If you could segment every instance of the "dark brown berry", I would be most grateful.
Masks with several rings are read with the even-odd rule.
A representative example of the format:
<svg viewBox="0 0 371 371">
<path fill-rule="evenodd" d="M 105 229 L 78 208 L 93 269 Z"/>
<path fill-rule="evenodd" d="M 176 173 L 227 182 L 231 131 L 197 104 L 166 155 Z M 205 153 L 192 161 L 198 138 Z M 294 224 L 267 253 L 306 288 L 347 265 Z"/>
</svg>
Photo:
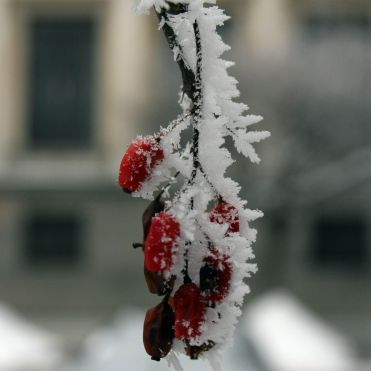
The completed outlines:
<svg viewBox="0 0 371 371">
<path fill-rule="evenodd" d="M 167 302 L 163 302 L 155 307 L 148 310 L 145 317 L 143 333 L 143 341 L 146 352 L 150 355 L 153 360 L 159 361 L 167 355 L 171 349 L 174 337 L 174 328 L 175 316 L 172 307 Z"/>
<path fill-rule="evenodd" d="M 144 265 L 144 273 L 146 282 L 149 290 L 152 294 L 156 294 L 160 296 L 166 295 L 167 294 L 171 292 L 173 288 L 175 280 L 175 276 L 171 276 L 168 280 L 165 279 L 163 274 L 159 272 L 153 272 L 149 271 Z"/>
</svg>

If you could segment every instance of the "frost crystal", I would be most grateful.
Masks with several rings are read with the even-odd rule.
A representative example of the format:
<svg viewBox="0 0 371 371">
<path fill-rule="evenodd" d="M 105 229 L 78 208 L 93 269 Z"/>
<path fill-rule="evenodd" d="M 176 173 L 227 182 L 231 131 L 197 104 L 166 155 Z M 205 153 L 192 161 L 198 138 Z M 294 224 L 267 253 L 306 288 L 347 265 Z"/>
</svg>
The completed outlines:
<svg viewBox="0 0 371 371">
<path fill-rule="evenodd" d="M 211 0 L 141 0 L 136 9 L 138 13 L 147 13 L 153 7 L 159 19 L 159 28 L 164 32 L 174 57 L 182 72 L 183 82 L 180 101 L 184 113 L 150 139 L 163 151 L 163 158 L 153 166 L 147 165 L 154 161 L 150 157 L 146 167 L 151 171 L 132 195 L 151 199 L 158 187 L 166 183 L 154 201 L 167 198 L 165 211 L 158 214 L 154 213 L 144 249 L 147 268 L 160 279 L 173 277 L 164 298 L 175 310 L 175 338 L 167 361 L 179 371 L 180 365 L 175 354 L 183 352 L 192 358 L 206 357 L 214 369 L 219 369 L 221 351 L 232 344 L 234 328 L 240 315 L 244 297 L 250 290 L 244 280 L 256 271 L 256 265 L 250 262 L 253 258 L 252 245 L 256 238 L 256 230 L 250 227 L 249 223 L 262 216 L 262 212 L 246 208 L 247 202 L 239 197 L 240 185 L 224 174 L 234 161 L 225 144 L 225 137 L 231 137 L 237 151 L 255 163 L 260 161 L 253 145 L 270 136 L 268 131 L 249 131 L 250 126 L 262 121 L 262 116 L 247 114 L 248 106 L 234 101 L 240 94 L 237 87 L 237 80 L 229 75 L 228 68 L 234 64 L 221 58 L 222 54 L 230 49 L 217 33 L 217 28 L 230 18 Z M 170 188 L 179 174 L 185 182 L 176 193 L 170 192 Z M 171 215 L 171 224 L 159 224 L 160 216 Z M 175 307 L 171 303 L 175 294 Z M 150 349 L 156 348 L 156 344 L 151 344 Z"/>
</svg>

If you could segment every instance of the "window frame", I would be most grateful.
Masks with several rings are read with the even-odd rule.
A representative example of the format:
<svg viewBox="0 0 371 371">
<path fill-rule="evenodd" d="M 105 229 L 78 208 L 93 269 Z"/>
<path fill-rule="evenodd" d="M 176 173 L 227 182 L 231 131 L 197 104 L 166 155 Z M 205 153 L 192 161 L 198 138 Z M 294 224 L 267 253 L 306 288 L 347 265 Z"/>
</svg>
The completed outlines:
<svg viewBox="0 0 371 371">
<path fill-rule="evenodd" d="M 325 216 L 320 216 L 314 220 L 311 227 L 312 241 L 309 251 L 309 258 L 312 265 L 320 270 L 336 271 L 357 273 L 361 273 L 365 271 L 369 268 L 368 264 L 370 257 L 368 235 L 368 228 L 367 219 L 361 215 L 345 215 L 341 216 L 333 215 L 327 215 Z M 334 255 L 331 260 L 331 252 L 335 252 L 334 246 L 321 253 L 320 249 L 323 245 L 336 228 L 345 230 L 346 235 L 353 227 L 353 232 L 362 231 L 357 243 L 361 243 L 359 250 L 359 256 L 350 257 L 352 248 L 344 250 L 341 249 L 342 245 L 338 247 L 340 255 Z M 340 231 L 340 239 L 349 238 L 349 236 L 342 235 Z M 339 240 L 339 238 L 334 235 L 333 244 Z M 327 225 L 327 231 L 324 229 Z M 344 256 L 340 256 L 342 252 Z M 349 264 L 346 263 L 348 259 Z"/>
<path fill-rule="evenodd" d="M 100 156 L 103 148 L 101 129 L 98 125 L 102 118 L 102 114 L 105 110 L 105 102 L 102 95 L 105 75 L 102 63 L 102 54 L 104 46 L 102 42 L 106 20 L 105 13 L 107 5 L 104 0 L 78 0 L 73 2 L 62 0 L 50 2 L 42 0 L 16 0 L 12 5 L 12 10 L 15 47 L 12 58 L 15 62 L 14 69 L 15 76 L 14 83 L 14 104 L 18 107 L 13 121 L 16 125 L 15 132 L 15 139 L 17 143 L 17 159 L 37 160 L 41 157 L 45 159 L 45 153 L 55 156 L 65 156 L 66 152 L 83 161 L 93 155 Z M 94 94 L 92 100 L 91 142 L 90 146 L 84 147 L 37 148 L 31 145 L 28 136 L 29 99 L 30 81 L 28 68 L 31 50 L 29 39 L 29 28 L 33 20 L 40 17 L 51 18 L 55 17 L 68 18 L 92 17 L 96 25 L 95 67 Z"/>
<path fill-rule="evenodd" d="M 86 260 L 85 256 L 84 241 L 84 223 L 83 216 L 75 210 L 60 210 L 56 209 L 46 210 L 35 209 L 29 210 L 23 223 L 24 237 L 21 252 L 22 255 L 21 260 L 24 267 L 31 271 L 45 271 L 53 269 L 68 271 L 81 268 Z M 42 252 L 43 245 L 37 246 L 37 234 L 40 233 L 40 225 L 45 222 L 45 227 L 53 228 L 53 222 L 55 222 L 54 227 L 57 231 L 58 225 L 63 229 L 69 228 L 68 223 L 72 227 L 70 231 L 72 238 L 70 242 L 72 249 L 70 250 L 71 256 L 65 255 L 66 256 L 55 254 L 54 256 L 51 250 L 50 254 L 46 254 L 44 258 L 36 256 Z M 37 251 L 38 248 L 42 250 Z M 68 249 L 65 251 L 68 253 Z"/>
<path fill-rule="evenodd" d="M 63 16 L 65 17 L 45 16 L 34 17 L 29 25 L 30 36 L 29 41 L 30 51 L 28 61 L 28 70 L 29 88 L 27 101 L 29 116 L 26 124 L 27 128 L 27 137 L 28 147 L 33 150 L 47 149 L 51 151 L 60 150 L 88 149 L 93 145 L 94 119 L 94 105 L 96 85 L 95 83 L 96 57 L 95 52 L 97 40 L 97 21 L 90 16 L 83 15 L 79 17 Z M 38 111 L 37 106 L 38 101 L 33 97 L 36 92 L 35 88 L 40 88 L 35 80 L 34 76 L 36 65 L 36 58 L 35 54 L 40 51 L 40 45 L 36 45 L 37 37 L 37 27 L 56 26 L 68 27 L 69 22 L 72 24 L 81 26 L 85 23 L 90 28 L 88 32 L 91 43 L 89 52 L 91 55 L 91 61 L 89 74 L 87 82 L 91 88 L 91 93 L 84 97 L 88 99 L 87 106 L 85 127 L 81 128 L 85 133 L 86 137 L 79 136 L 67 138 L 63 138 L 59 141 L 57 137 L 39 136 L 35 134 L 40 127 L 34 120 L 37 115 L 43 114 L 42 110 Z M 82 108 L 82 102 L 79 102 L 79 108 Z"/>
</svg>

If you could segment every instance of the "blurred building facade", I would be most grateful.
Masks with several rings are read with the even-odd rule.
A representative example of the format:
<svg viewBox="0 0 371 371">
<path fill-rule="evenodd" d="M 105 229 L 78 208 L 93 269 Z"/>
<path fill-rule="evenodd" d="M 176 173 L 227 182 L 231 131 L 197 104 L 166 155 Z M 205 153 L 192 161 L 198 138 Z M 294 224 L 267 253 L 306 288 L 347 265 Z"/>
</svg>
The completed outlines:
<svg viewBox="0 0 371 371">
<path fill-rule="evenodd" d="M 130 250 L 130 242 L 141 238 L 140 213 L 145 204 L 122 195 L 116 184 L 117 170 L 125 145 L 139 132 L 149 131 L 172 118 L 177 111 L 175 95 L 180 83 L 179 74 L 153 17 L 133 17 L 133 0 L 2 0 L 0 4 L 0 123 L 0 298 L 26 311 L 64 311 L 109 310 L 128 301 L 128 294 L 134 302 L 141 303 L 140 291 L 145 290 L 140 271 L 141 255 Z M 242 99 L 249 102 L 254 111 L 265 116 L 264 128 L 272 130 L 273 138 L 260 147 L 264 163 L 257 169 L 246 163 L 246 172 L 236 171 L 247 190 L 251 206 L 265 209 L 267 217 L 257 224 L 260 232 L 256 250 L 261 270 L 251 283 L 256 293 L 276 285 L 288 287 L 310 305 L 354 335 L 364 346 L 370 340 L 363 325 L 371 310 L 370 283 L 371 182 L 369 161 L 371 157 L 371 88 L 371 3 L 365 0 L 228 0 L 219 2 L 233 18 L 221 32 L 233 49 L 228 58 L 239 61 L 233 73 L 241 83 Z"/>
<path fill-rule="evenodd" d="M 133 3 L 128 1 L 29 1 L 7 0 L 0 3 L 0 45 L 1 49 L 0 76 L 1 125 L 0 154 L 0 246 L 1 298 L 27 310 L 38 310 L 45 307 L 55 310 L 67 307 L 88 308 L 100 302 L 109 307 L 123 299 L 117 291 L 113 296 L 109 289 L 116 276 L 124 276 L 125 267 L 130 266 L 130 255 L 125 255 L 127 241 L 134 237 L 122 236 L 123 226 L 128 223 L 128 232 L 136 222 L 126 212 L 131 206 L 122 201 L 123 197 L 117 186 L 117 170 L 124 148 L 137 131 L 138 112 L 150 93 L 148 59 L 152 48 L 149 27 L 145 18 L 134 17 L 132 13 Z M 106 293 L 108 297 L 96 295 Z"/>
<path fill-rule="evenodd" d="M 267 219 L 261 222 L 257 250 L 262 286 L 281 285 L 289 288 L 306 303 L 353 337 L 365 354 L 370 354 L 369 315 L 371 309 L 370 282 L 371 207 L 370 203 L 371 185 L 370 171 L 371 137 L 371 98 L 368 87 L 371 81 L 371 40 L 370 3 L 366 1 L 272 1 L 252 2 L 248 15 L 254 19 L 247 20 L 247 49 L 251 55 L 245 81 L 241 75 L 240 80 L 253 87 L 253 99 L 248 100 L 251 106 L 264 111 L 266 122 L 272 132 L 272 140 L 262 148 L 267 151 L 262 158 L 269 163 L 259 167 L 265 175 L 257 174 L 259 187 L 254 186 L 254 178 L 246 189 L 252 190 L 251 199 L 265 210 Z"/>
</svg>

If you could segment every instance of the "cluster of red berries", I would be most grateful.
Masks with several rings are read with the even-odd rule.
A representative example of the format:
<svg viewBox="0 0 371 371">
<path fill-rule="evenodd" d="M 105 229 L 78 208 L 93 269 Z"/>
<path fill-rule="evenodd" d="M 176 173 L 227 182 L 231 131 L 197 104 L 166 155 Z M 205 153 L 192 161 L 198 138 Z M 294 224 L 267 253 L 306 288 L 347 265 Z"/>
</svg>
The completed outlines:
<svg viewBox="0 0 371 371">
<path fill-rule="evenodd" d="M 163 301 L 158 306 L 147 311 L 144 327 L 144 342 L 147 353 L 155 360 L 159 360 L 167 355 L 171 348 L 174 338 L 184 341 L 186 348 L 186 353 L 192 358 L 197 358 L 199 354 L 210 349 L 215 344 L 211 341 L 200 346 L 192 346 L 189 342 L 202 334 L 202 329 L 208 305 L 212 307 L 219 303 L 228 295 L 232 274 L 232 264 L 230 258 L 213 247 L 209 247 L 209 254 L 204 258 L 200 273 L 200 285 L 194 284 L 188 276 L 182 285 L 176 291 L 173 297 L 171 295 L 176 277 L 172 277 L 166 280 L 163 274 L 165 270 L 171 269 L 176 251 L 176 242 L 180 234 L 180 225 L 170 213 L 161 210 L 153 215 L 149 228 L 146 224 L 143 229 L 148 230 L 144 246 L 145 260 L 145 276 L 150 291 L 159 295 L 166 295 Z M 210 221 L 221 223 L 229 222 L 228 233 L 233 233 L 232 227 L 238 230 L 239 226 L 238 214 L 231 215 L 232 207 L 221 200 L 211 214 Z M 155 200 L 150 204 L 149 210 L 162 209 L 155 204 L 162 204 L 160 200 Z M 147 221 L 148 208 L 144 214 Z"/>
<path fill-rule="evenodd" d="M 229 292 L 232 275 L 232 263 L 230 257 L 209 244 L 208 248 L 209 254 L 204 257 L 199 274 L 199 285 L 194 284 L 186 271 L 183 278 L 183 284 L 172 294 L 177 277 L 171 274 L 177 255 L 181 232 L 181 227 L 180 223 L 170 210 L 166 209 L 160 194 L 156 199 L 152 201 L 142 216 L 144 240 L 142 245 L 144 253 L 144 273 L 147 285 L 150 292 L 164 297 L 161 303 L 155 307 L 148 310 L 145 318 L 143 336 L 146 352 L 155 360 L 159 360 L 167 355 L 171 349 L 174 339 L 182 340 L 186 346 L 185 351 L 192 358 L 197 358 L 199 354 L 212 348 L 214 344 L 211 340 L 200 346 L 189 345 L 191 341 L 202 335 L 202 326 L 205 320 L 207 307 L 214 307 L 225 299 Z M 120 167 L 119 182 L 121 187 L 128 192 L 137 192 L 151 176 L 151 172 L 165 157 L 159 140 L 154 137 L 140 137 L 131 144 L 124 156 Z M 220 199 L 210 215 L 210 222 L 229 225 L 225 235 L 239 232 L 239 215 L 235 207 Z"/>
</svg>

